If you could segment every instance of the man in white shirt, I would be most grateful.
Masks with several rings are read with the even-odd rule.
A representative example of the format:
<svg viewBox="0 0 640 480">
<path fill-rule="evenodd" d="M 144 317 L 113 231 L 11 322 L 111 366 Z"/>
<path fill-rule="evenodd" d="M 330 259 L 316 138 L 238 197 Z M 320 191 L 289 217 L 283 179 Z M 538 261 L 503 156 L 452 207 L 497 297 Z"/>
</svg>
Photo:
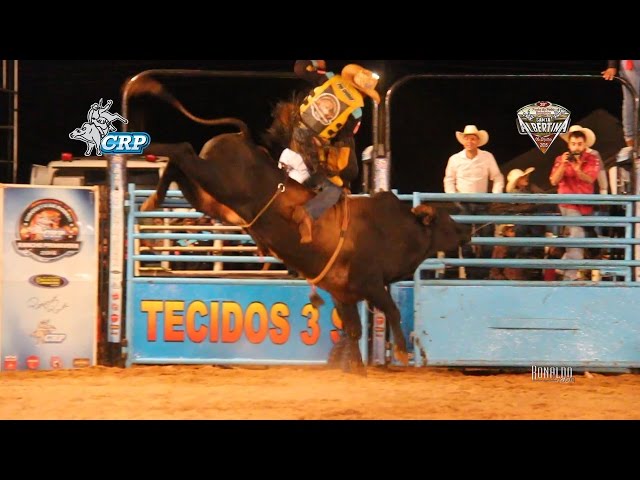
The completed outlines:
<svg viewBox="0 0 640 480">
<path fill-rule="evenodd" d="M 493 155 L 489 152 L 478 148 L 487 144 L 489 139 L 488 131 L 478 130 L 475 125 L 467 125 L 463 132 L 456 132 L 456 139 L 463 145 L 464 149 L 449 158 L 444 177 L 444 187 L 445 193 L 487 193 L 489 188 L 489 180 L 492 180 L 492 193 L 502 193 L 504 188 L 504 178 Z M 462 214 L 483 214 L 488 210 L 488 203 L 477 203 L 467 202 L 458 205 Z M 462 248 L 461 255 L 467 258 L 475 256 L 481 258 L 489 258 L 491 248 L 476 247 L 475 255 L 469 245 Z M 475 231 L 475 235 L 482 236 L 493 236 L 494 225 L 486 225 Z M 485 278 L 481 269 L 467 268 L 467 278 Z"/>
<path fill-rule="evenodd" d="M 489 136 L 486 130 L 478 130 L 475 125 L 467 125 L 463 132 L 456 132 L 456 138 L 465 148 L 461 151 L 451 156 L 448 161 L 444 179 L 444 187 L 445 193 L 487 193 L 489 180 L 493 181 L 492 193 L 502 193 L 504 186 L 504 177 L 499 168 L 493 155 L 489 152 L 478 148 L 488 143 Z"/>
</svg>

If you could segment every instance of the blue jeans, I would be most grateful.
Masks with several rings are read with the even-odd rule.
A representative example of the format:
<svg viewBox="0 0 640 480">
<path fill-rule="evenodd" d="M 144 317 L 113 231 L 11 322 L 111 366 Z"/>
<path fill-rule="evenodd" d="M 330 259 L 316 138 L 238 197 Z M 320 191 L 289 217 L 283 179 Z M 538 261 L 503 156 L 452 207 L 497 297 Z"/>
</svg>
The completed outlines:
<svg viewBox="0 0 640 480">
<path fill-rule="evenodd" d="M 633 131 L 634 117 L 635 112 L 634 107 L 634 99 L 630 92 L 623 86 L 623 94 L 622 115 L 623 131 L 625 140 L 630 140 L 635 138 L 635 132 Z M 640 60 L 633 60 L 634 66 L 634 70 L 624 70 L 624 61 L 619 67 L 619 76 L 624 79 L 630 82 L 636 92 L 640 91 Z"/>
<path fill-rule="evenodd" d="M 574 247 L 567 247 L 563 256 L 562 259 L 582 260 L 584 257 L 584 248 Z M 568 228 L 570 238 L 585 238 L 585 231 L 582 226 L 570 225 Z M 583 216 L 578 210 L 563 207 L 559 207 L 563 216 Z M 564 280 L 574 280 L 578 279 L 578 270 L 564 270 Z"/>
<path fill-rule="evenodd" d="M 334 184 L 327 179 L 322 183 L 322 189 L 317 193 L 315 197 L 308 201 L 304 207 L 313 220 L 317 220 L 327 209 L 336 204 L 342 195 L 343 189 Z"/>
</svg>

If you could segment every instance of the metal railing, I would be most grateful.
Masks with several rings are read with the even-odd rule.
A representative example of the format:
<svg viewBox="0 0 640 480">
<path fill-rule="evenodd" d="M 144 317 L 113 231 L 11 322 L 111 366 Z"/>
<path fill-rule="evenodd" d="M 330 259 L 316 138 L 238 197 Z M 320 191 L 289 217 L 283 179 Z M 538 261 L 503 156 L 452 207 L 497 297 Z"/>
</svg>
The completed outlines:
<svg viewBox="0 0 640 480">
<path fill-rule="evenodd" d="M 141 212 L 138 207 L 155 191 L 149 190 L 136 190 L 134 185 L 129 185 L 130 208 L 128 227 L 131 233 L 128 238 L 130 255 L 128 265 L 133 276 L 146 276 L 152 269 L 157 274 L 167 273 L 173 276 L 184 275 L 196 275 L 204 277 L 224 277 L 232 275 L 263 276 L 268 277 L 289 275 L 287 270 L 225 270 L 224 264 L 282 264 L 276 257 L 259 255 L 257 246 L 253 245 L 252 237 L 242 232 L 240 227 L 217 225 L 199 225 L 187 226 L 178 224 L 146 225 L 139 224 L 139 220 L 155 218 L 166 219 L 201 219 L 204 215 L 199 211 L 172 211 L 171 208 L 192 208 L 180 191 L 168 191 L 162 210 Z M 212 264 L 212 268 L 207 270 L 178 270 L 171 267 L 173 262 L 199 262 Z M 173 242 L 181 240 L 214 242 L 210 247 L 176 246 Z M 161 268 L 148 268 L 141 266 L 141 262 L 163 263 Z M 225 242 L 251 242 L 252 246 L 225 246 Z M 163 241 L 162 245 L 150 247 L 139 244 L 144 241 Z M 181 254 L 185 251 L 198 252 L 198 254 Z M 228 255 L 232 251 L 243 255 Z M 152 254 L 148 252 L 161 252 L 161 254 Z M 183 233 L 174 233 L 178 229 Z"/>
<path fill-rule="evenodd" d="M 552 268 L 561 270 L 578 269 L 603 270 L 624 278 L 623 282 L 615 281 L 602 283 L 610 284 L 640 286 L 640 282 L 633 281 L 633 269 L 640 268 L 640 260 L 634 259 L 632 246 L 640 245 L 640 239 L 634 236 L 634 227 L 640 223 L 640 216 L 634 216 L 640 196 L 543 194 L 440 194 L 416 192 L 412 194 L 398 195 L 401 200 L 412 202 L 414 206 L 424 202 L 457 202 L 547 204 L 567 204 L 600 206 L 604 205 L 617 206 L 623 209 L 625 215 L 615 216 L 606 215 L 566 216 L 545 214 L 467 215 L 451 215 L 455 221 L 462 224 L 490 224 L 540 225 L 561 227 L 571 225 L 578 226 L 617 227 L 623 229 L 623 237 L 575 238 L 523 237 L 472 237 L 470 245 L 524 247 L 552 246 L 617 249 L 622 252 L 623 259 L 585 259 L 581 260 L 553 259 L 502 259 L 480 258 L 437 258 L 427 259 L 416 272 L 414 280 L 419 281 L 421 270 L 442 270 L 448 267 L 474 267 L 499 268 L 510 267 L 528 269 L 541 269 Z M 505 281 L 510 285 L 550 284 L 554 282 L 534 281 Z M 464 282 L 479 285 L 505 283 L 501 280 L 476 280 Z M 446 283 L 453 282 L 460 285 L 460 280 L 433 279 L 428 282 Z M 561 285 L 585 285 L 585 282 L 557 282 Z M 597 282 L 588 282 L 589 285 L 597 285 Z"/>
</svg>

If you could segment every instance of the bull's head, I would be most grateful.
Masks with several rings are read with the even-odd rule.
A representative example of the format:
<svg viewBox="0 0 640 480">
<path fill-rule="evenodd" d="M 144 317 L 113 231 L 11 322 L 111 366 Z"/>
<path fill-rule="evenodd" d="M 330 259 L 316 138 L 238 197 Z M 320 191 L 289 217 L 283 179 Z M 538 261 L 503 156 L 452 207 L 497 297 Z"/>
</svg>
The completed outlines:
<svg viewBox="0 0 640 480">
<path fill-rule="evenodd" d="M 446 209 L 426 204 L 422 204 L 413 208 L 412 212 L 422 224 L 428 227 L 432 230 L 432 238 L 434 250 L 451 251 L 460 246 L 467 244 L 470 240 L 470 236 L 463 226 L 454 221 L 449 214 Z"/>
</svg>

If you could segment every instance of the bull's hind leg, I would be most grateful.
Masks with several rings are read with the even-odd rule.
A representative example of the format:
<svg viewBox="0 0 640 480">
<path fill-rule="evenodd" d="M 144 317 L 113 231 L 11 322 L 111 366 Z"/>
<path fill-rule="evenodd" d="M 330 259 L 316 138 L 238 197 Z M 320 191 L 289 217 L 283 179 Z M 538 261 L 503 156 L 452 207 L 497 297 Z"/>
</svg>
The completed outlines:
<svg viewBox="0 0 640 480">
<path fill-rule="evenodd" d="M 196 161 L 198 157 L 191 144 L 187 143 L 168 144 L 152 143 L 145 149 L 145 154 L 151 154 L 159 156 L 166 156 L 170 159 L 159 183 L 155 193 L 150 196 L 141 207 L 142 211 L 154 210 L 161 206 L 171 182 L 176 181 L 179 187 L 187 201 L 193 206 L 199 208 L 199 203 L 196 188 L 188 176 L 184 174 L 180 167 L 182 163 Z"/>
<path fill-rule="evenodd" d="M 383 287 L 381 287 L 370 294 L 367 300 L 383 312 L 393 335 L 394 345 L 393 353 L 396 360 L 407 366 L 408 364 L 408 355 L 406 343 L 401 327 L 401 320 L 400 313 L 388 290 Z"/>
<path fill-rule="evenodd" d="M 366 369 L 363 363 L 359 345 L 359 341 L 362 335 L 361 321 L 356 304 L 348 304 L 342 303 L 333 298 L 334 303 L 343 324 L 343 328 L 341 334 L 341 339 L 334 346 L 329 355 L 328 364 L 329 368 L 335 368 L 340 367 L 344 372 L 366 375 Z"/>
</svg>

